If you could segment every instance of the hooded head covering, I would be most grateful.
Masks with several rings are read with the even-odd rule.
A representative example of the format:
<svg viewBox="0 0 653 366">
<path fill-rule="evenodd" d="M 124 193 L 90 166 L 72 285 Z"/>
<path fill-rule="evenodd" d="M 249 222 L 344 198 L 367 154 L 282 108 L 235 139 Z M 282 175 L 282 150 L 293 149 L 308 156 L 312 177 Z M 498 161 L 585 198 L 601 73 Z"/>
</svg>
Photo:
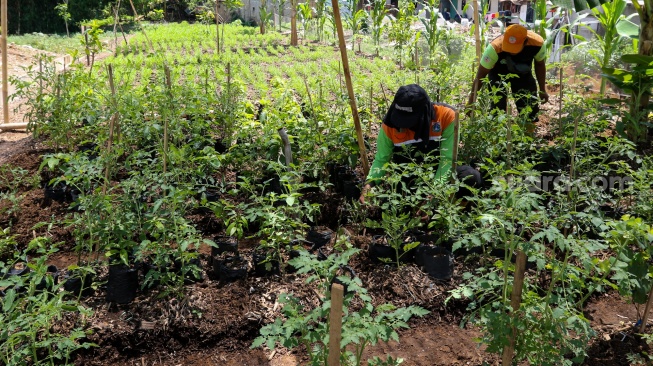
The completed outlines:
<svg viewBox="0 0 653 366">
<path fill-rule="evenodd" d="M 433 111 L 433 106 L 427 93 L 423 88 L 416 84 L 410 84 L 399 88 L 396 93 L 393 101 L 386 115 L 383 120 L 383 123 L 392 128 L 400 129 L 407 128 L 415 132 L 415 137 L 421 139 L 424 145 L 428 144 L 430 131 L 430 123 L 432 119 Z"/>
</svg>

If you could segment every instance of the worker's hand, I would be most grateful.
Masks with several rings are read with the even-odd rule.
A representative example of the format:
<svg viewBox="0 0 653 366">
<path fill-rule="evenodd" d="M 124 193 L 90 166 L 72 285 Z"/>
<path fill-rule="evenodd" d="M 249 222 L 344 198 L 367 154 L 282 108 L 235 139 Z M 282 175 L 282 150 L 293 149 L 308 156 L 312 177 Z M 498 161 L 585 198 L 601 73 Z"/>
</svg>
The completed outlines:
<svg viewBox="0 0 653 366">
<path fill-rule="evenodd" d="M 547 92 L 543 90 L 542 90 L 540 91 L 539 92 L 539 97 L 541 101 L 542 104 L 547 103 L 548 103 L 549 99 L 549 96 Z"/>
<path fill-rule="evenodd" d="M 371 188 L 371 184 L 367 184 L 362 188 L 360 198 L 359 196 L 359 201 L 363 204 L 365 204 L 365 198 L 368 194 Z"/>
</svg>

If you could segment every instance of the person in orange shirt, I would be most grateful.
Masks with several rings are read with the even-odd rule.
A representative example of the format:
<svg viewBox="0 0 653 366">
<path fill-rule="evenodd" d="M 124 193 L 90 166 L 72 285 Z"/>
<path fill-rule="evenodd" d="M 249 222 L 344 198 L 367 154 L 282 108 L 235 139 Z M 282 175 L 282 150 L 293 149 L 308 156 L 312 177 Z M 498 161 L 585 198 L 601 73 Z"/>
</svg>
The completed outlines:
<svg viewBox="0 0 653 366">
<path fill-rule="evenodd" d="M 527 131 L 532 134 L 534 129 L 534 122 L 538 121 L 539 103 L 538 98 L 544 103 L 548 102 L 549 97 L 546 91 L 546 67 L 545 63 L 546 51 L 543 38 L 538 34 L 527 29 L 521 25 L 515 24 L 507 27 L 503 35 L 496 38 L 488 45 L 481 58 L 478 70 L 472 86 L 472 92 L 469 97 L 468 106 L 476 102 L 477 93 L 482 87 L 482 80 L 488 76 L 491 86 L 498 86 L 500 99 L 491 105 L 491 110 L 498 109 L 503 111 L 507 110 L 507 100 L 508 92 L 502 86 L 502 78 L 509 74 L 517 75 L 516 77 L 507 79 L 517 108 L 520 112 L 530 106 L 528 117 Z M 535 79 L 532 73 L 534 63 Z"/>
<path fill-rule="evenodd" d="M 377 138 L 377 151 L 360 198 L 360 202 L 365 203 L 365 197 L 373 184 L 380 182 L 385 174 L 385 165 L 391 161 L 398 164 L 412 162 L 422 163 L 424 154 L 439 157 L 435 180 L 445 180 L 450 177 L 453 160 L 455 121 L 456 113 L 452 106 L 442 103 L 432 103 L 426 91 L 420 86 L 416 84 L 410 84 L 399 88 L 390 107 L 383 120 L 382 126 Z M 471 187 L 480 188 L 483 183 L 479 172 L 469 166 L 458 166 L 456 172 L 459 179 Z M 459 192 L 461 194 L 470 192 L 466 189 Z"/>
</svg>

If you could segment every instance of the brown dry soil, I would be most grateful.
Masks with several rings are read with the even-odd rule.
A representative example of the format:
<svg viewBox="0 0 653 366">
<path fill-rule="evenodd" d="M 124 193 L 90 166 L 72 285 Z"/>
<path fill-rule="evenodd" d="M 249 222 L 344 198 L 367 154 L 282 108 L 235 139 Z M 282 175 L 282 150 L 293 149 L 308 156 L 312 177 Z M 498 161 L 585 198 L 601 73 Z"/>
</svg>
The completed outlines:
<svg viewBox="0 0 653 366">
<path fill-rule="evenodd" d="M 159 299 L 157 290 L 141 291 L 135 301 L 128 305 L 116 305 L 105 302 L 105 288 L 100 287 L 94 295 L 82 300 L 85 305 L 94 309 L 94 315 L 83 322 L 94 332 L 88 338 L 99 346 L 76 354 L 76 365 L 267 365 L 273 366 L 302 365 L 309 363 L 304 349 L 271 351 L 248 348 L 262 326 L 280 316 L 280 307 L 276 299 L 281 292 L 292 292 L 310 304 L 316 304 L 318 297 L 312 287 L 304 284 L 304 277 L 291 274 L 267 277 L 250 277 L 234 283 L 222 283 L 209 278 L 209 247 L 200 247 L 203 280 L 186 286 L 186 297 Z M 433 281 L 412 264 L 397 270 L 389 266 L 372 264 L 364 251 L 350 263 L 372 296 L 375 306 L 388 301 L 398 306 L 418 305 L 432 311 L 427 317 L 411 320 L 409 329 L 400 331 L 400 342 L 383 343 L 367 349 L 365 357 L 390 355 L 405 359 L 404 365 L 499 365 L 498 357 L 486 352 L 474 341 L 482 335 L 477 328 L 459 326 L 465 315 L 466 303 L 459 301 L 444 302 L 448 292 L 462 282 L 461 274 L 475 265 L 463 257 L 456 258 L 455 274 L 451 281 L 441 282 Z M 589 346 L 590 356 L 585 365 L 626 365 L 628 352 L 648 351 L 648 347 L 635 335 L 631 325 L 637 320 L 637 309 L 613 292 L 593 297 L 585 310 L 597 335 Z M 68 205 L 45 199 L 42 188 L 21 187 L 19 194 L 21 198 L 19 212 L 0 218 L 0 227 L 11 226 L 21 248 L 34 236 L 48 236 L 55 242 L 64 242 L 60 252 L 49 261 L 62 270 L 78 260 L 72 250 L 70 231 L 60 224 L 71 212 Z M 0 149 L 0 163 L 24 168 L 36 175 L 43 154 L 49 152 L 29 137 L 16 142 L 10 151 Z M 197 213 L 190 218 L 210 236 L 219 233 L 220 227 L 211 216 Z M 350 238 L 355 246 L 366 250 L 370 235 L 354 235 L 350 229 Z M 61 326 L 68 327 L 82 320 L 70 314 Z M 244 253 L 251 253 L 254 244 L 246 241 L 240 245 Z M 33 228 L 38 222 L 54 222 L 52 227 Z M 321 202 L 338 202 L 338 198 L 325 196 Z M 101 282 L 107 277 L 105 268 L 100 275 Z M 327 247 L 327 254 L 333 250 L 333 240 Z M 6 208 L 7 202 L 0 202 L 0 210 Z"/>
</svg>

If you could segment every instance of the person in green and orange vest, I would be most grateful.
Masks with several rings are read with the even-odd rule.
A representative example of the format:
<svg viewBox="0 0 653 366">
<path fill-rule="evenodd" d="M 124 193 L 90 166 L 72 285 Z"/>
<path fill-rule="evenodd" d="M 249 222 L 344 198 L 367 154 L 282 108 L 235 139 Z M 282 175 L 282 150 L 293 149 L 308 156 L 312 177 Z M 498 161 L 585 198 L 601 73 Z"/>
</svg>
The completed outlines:
<svg viewBox="0 0 653 366">
<path fill-rule="evenodd" d="M 424 154 L 432 155 L 438 158 L 435 180 L 446 180 L 450 177 L 453 160 L 454 143 L 458 139 L 454 138 L 456 112 L 454 108 L 444 103 L 433 103 L 424 89 L 416 84 L 399 87 L 383 121 L 382 127 L 377 138 L 377 151 L 359 201 L 365 204 L 365 199 L 373 184 L 379 183 L 385 174 L 384 166 L 391 161 L 398 164 L 412 162 L 422 163 Z M 480 172 L 469 166 L 460 166 L 456 168 L 457 178 L 471 187 L 479 188 L 483 185 Z M 457 194 L 464 195 L 470 191 L 461 189 Z"/>
<path fill-rule="evenodd" d="M 490 42 L 483 54 L 472 87 L 472 91 L 469 97 L 468 106 L 476 101 L 477 93 L 481 88 L 483 79 L 488 77 L 490 85 L 499 87 L 500 100 L 492 102 L 491 110 L 498 109 L 506 112 L 507 106 L 507 91 L 502 86 L 502 78 L 509 74 L 518 76 L 508 80 L 519 113 L 526 108 L 530 107 L 526 129 L 529 134 L 533 134 L 539 110 L 539 101 L 547 104 L 549 97 L 546 88 L 546 66 L 545 62 L 546 52 L 543 37 L 519 24 L 515 24 L 507 27 L 504 33 Z M 535 78 L 531 72 L 534 64 Z"/>
</svg>

